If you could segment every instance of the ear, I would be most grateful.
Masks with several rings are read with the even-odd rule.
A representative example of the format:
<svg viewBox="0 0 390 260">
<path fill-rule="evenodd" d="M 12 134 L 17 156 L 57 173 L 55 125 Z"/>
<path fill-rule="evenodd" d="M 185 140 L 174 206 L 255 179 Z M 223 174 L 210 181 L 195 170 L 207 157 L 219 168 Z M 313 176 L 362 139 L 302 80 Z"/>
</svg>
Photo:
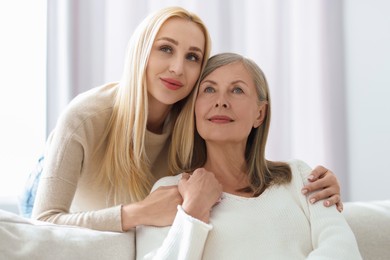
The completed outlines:
<svg viewBox="0 0 390 260">
<path fill-rule="evenodd" d="M 254 122 L 253 126 L 254 128 L 258 128 L 263 122 L 265 118 L 267 112 L 268 104 L 265 102 L 258 106 L 258 113 L 257 117 Z"/>
</svg>

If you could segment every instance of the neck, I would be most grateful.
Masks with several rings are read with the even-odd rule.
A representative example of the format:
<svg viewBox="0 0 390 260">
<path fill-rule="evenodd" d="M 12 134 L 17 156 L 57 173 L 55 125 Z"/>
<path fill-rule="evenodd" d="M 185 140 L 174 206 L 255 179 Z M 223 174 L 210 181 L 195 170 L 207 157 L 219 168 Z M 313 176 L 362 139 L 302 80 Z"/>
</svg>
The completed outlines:
<svg viewBox="0 0 390 260">
<path fill-rule="evenodd" d="M 147 128 L 148 130 L 156 134 L 161 134 L 163 131 L 163 129 L 165 121 L 171 110 L 172 106 L 164 104 L 155 100 L 151 100 L 151 98 L 149 98 L 148 103 L 148 109 Z"/>
<path fill-rule="evenodd" d="M 209 171 L 213 172 L 218 180 L 222 185 L 223 191 L 242 196 L 246 195 L 238 190 L 248 187 L 249 181 L 247 175 L 247 167 L 245 157 L 245 144 L 244 146 L 236 144 L 229 144 L 223 145 L 206 142 L 207 150 L 207 159 L 204 168 Z"/>
</svg>

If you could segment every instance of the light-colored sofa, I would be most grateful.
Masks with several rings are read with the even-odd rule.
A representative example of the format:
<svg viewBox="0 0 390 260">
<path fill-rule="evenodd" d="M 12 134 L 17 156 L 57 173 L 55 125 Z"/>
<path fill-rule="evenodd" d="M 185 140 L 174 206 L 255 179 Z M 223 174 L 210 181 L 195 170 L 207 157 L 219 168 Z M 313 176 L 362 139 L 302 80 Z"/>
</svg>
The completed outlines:
<svg viewBox="0 0 390 260">
<path fill-rule="evenodd" d="M 355 235 L 358 243 L 361 254 L 364 260 L 390 260 L 390 200 L 383 200 L 381 201 L 359 202 L 349 202 L 345 203 L 343 213 Z"/>
<path fill-rule="evenodd" d="M 0 259 L 95 259 L 133 259 L 135 246 L 134 233 L 130 231 L 126 233 L 104 232 L 74 227 L 53 225 L 45 222 L 34 221 L 4 210 L 0 210 Z M 384 201 L 358 202 L 348 202 L 344 204 L 344 209 L 343 213 L 356 236 L 360 251 L 364 260 L 390 260 L 390 200 Z"/>
</svg>

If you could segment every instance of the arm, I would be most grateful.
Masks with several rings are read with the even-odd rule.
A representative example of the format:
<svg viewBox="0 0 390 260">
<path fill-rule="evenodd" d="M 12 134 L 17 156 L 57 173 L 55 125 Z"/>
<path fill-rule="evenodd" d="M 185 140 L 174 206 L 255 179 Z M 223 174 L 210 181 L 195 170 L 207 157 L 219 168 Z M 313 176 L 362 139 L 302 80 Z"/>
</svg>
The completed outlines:
<svg viewBox="0 0 390 260">
<path fill-rule="evenodd" d="M 160 228 L 149 226 L 141 226 L 136 228 L 136 251 L 137 259 L 145 259 L 164 260 L 175 259 L 200 260 L 202 256 L 205 243 L 209 232 L 212 228 L 212 226 L 192 217 L 185 213 L 181 206 L 177 206 L 178 210 L 174 221 L 171 227 L 164 228 Z"/>
<path fill-rule="evenodd" d="M 48 139 L 45 156 L 45 163 L 41 177 L 33 210 L 32 218 L 57 224 L 80 226 L 98 230 L 113 231 L 122 231 L 121 222 L 121 206 L 112 204 L 106 205 L 103 199 L 104 193 L 101 192 L 99 198 L 97 190 L 99 189 L 97 182 L 92 182 L 82 185 L 80 180 L 87 177 L 91 179 L 96 176 L 96 170 L 86 165 L 93 165 L 91 155 L 93 151 L 91 146 L 92 142 L 88 139 L 88 135 L 94 134 L 98 131 L 92 132 L 82 123 L 83 116 L 76 110 L 80 110 L 80 104 L 71 104 L 70 106 L 60 118 L 55 130 Z M 77 205 L 77 212 L 71 212 L 72 203 Z M 80 197 L 83 196 L 84 206 L 79 203 Z M 80 192 L 84 194 L 77 198 L 76 197 L 76 192 Z M 109 116 L 104 114 L 104 118 Z M 100 127 L 103 132 L 103 126 Z"/>
<path fill-rule="evenodd" d="M 44 170 L 41 177 L 33 212 L 33 218 L 58 224 L 80 226 L 98 230 L 117 231 L 127 230 L 138 224 L 171 225 L 177 210 L 177 201 L 182 201 L 177 189 L 162 190 L 148 197 L 143 201 L 122 206 L 115 202 L 113 194 L 102 186 L 98 180 L 99 163 L 103 157 L 106 147 L 104 143 L 96 150 L 103 136 L 112 112 L 112 102 L 115 92 L 115 84 L 111 84 L 91 90 L 77 97 L 71 103 L 59 119 L 54 133 L 48 140 L 46 149 Z M 123 193 L 123 197 L 128 195 Z"/>
<path fill-rule="evenodd" d="M 307 259 L 361 259 L 357 243 L 353 233 L 342 214 L 339 214 L 334 206 L 327 208 L 319 204 L 313 204 L 306 200 L 302 200 L 303 206 L 307 208 L 307 212 L 311 227 L 313 251 L 309 255 Z M 297 167 L 291 169 L 299 172 L 300 173 L 295 173 L 294 178 L 301 178 L 301 184 L 297 183 L 297 185 L 301 185 L 306 182 L 307 176 L 311 170 L 304 162 L 298 162 Z M 299 186 L 296 188 L 300 189 Z"/>
<path fill-rule="evenodd" d="M 336 175 L 331 171 L 322 166 L 317 166 L 306 179 L 310 182 L 306 184 L 302 190 L 302 193 L 306 195 L 314 191 L 319 191 L 314 194 L 309 196 L 309 202 L 314 203 L 320 200 L 326 200 L 322 203 L 327 207 L 334 205 L 336 205 L 339 212 L 343 211 L 343 204 L 340 198 L 340 186 Z"/>
<path fill-rule="evenodd" d="M 212 173 L 207 172 L 203 169 L 197 169 L 191 177 L 187 174 L 183 174 L 181 179 L 178 184 L 180 193 L 183 197 L 183 206 L 178 206 L 178 210 L 174 222 L 170 228 L 159 228 L 148 226 L 137 227 L 136 233 L 137 245 L 137 259 L 201 259 L 205 243 L 209 232 L 212 228 L 208 223 L 211 209 L 221 196 L 222 188 Z M 178 176 L 177 177 L 164 178 L 160 181 L 156 183 L 156 186 L 164 184 L 167 185 L 173 185 L 172 178 L 177 180 Z"/>
<path fill-rule="evenodd" d="M 142 201 L 125 205 L 111 206 L 101 205 L 102 209 L 94 210 L 83 210 L 79 208 L 79 212 L 71 212 L 70 208 L 74 197 L 81 173 L 82 161 L 84 157 L 83 152 L 84 148 L 82 144 L 70 138 L 67 146 L 58 147 L 52 144 L 51 139 L 49 137 L 49 154 L 53 153 L 51 159 L 46 158 L 46 164 L 44 168 L 47 174 L 41 177 L 40 184 L 40 190 L 35 203 L 33 217 L 37 219 L 58 224 L 81 226 L 97 230 L 114 231 L 127 231 L 136 226 L 142 224 L 148 225 L 163 226 L 171 225 L 176 214 L 177 210 L 177 205 L 182 203 L 182 198 L 178 191 L 177 186 L 173 187 L 165 187 L 154 192 Z M 71 162 L 71 168 L 65 163 L 58 165 L 58 161 L 65 161 Z M 104 197 L 91 198 L 94 200 L 106 201 Z M 82 184 L 78 189 L 83 189 Z"/>
<path fill-rule="evenodd" d="M 136 203 L 124 205 L 122 208 L 122 227 L 124 231 L 130 230 L 130 229 L 140 225 L 157 226 L 167 226 L 172 225 L 177 212 L 177 205 L 181 205 L 183 201 L 176 185 L 172 185 L 168 186 L 161 186 L 152 191 L 144 200 Z"/>
</svg>

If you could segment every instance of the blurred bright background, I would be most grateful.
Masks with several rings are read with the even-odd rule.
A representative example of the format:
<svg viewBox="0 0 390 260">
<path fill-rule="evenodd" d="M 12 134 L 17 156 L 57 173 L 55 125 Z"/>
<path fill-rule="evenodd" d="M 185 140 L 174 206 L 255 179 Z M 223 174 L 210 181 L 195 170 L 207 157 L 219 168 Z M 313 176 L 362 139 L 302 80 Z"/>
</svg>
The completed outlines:
<svg viewBox="0 0 390 260">
<path fill-rule="evenodd" d="M 390 171 L 387 164 L 390 153 L 390 103 L 390 17 L 390 2 L 386 0 L 216 0 L 209 1 L 100 0 L 15 0 L 0 2 L 0 25 L 2 36 L 0 44 L 0 79 L 2 83 L 0 99 L 1 126 L 0 131 L 0 209 L 17 210 L 16 203 L 29 173 L 33 171 L 39 157 L 43 153 L 46 136 L 54 127 L 58 116 L 72 98 L 79 93 L 110 81 L 117 81 L 121 76 L 125 50 L 127 42 L 137 24 L 150 12 L 165 6 L 177 5 L 182 6 L 198 14 L 208 26 L 213 42 L 213 53 L 225 51 L 238 52 L 255 60 L 265 72 L 271 88 L 273 116 L 267 152 L 268 158 L 274 160 L 302 159 L 313 167 L 322 164 L 336 173 L 341 183 L 343 201 L 374 200 L 389 199 Z"/>
<path fill-rule="evenodd" d="M 1 34 L 0 49 L 0 80 L 1 84 L 0 105 L 1 124 L 0 131 L 0 208 L 15 209 L 15 204 L 28 175 L 34 168 L 39 155 L 43 152 L 46 135 L 46 28 L 46 0 L 15 0 L 13 1 L 0 1 L 0 30 Z"/>
</svg>

